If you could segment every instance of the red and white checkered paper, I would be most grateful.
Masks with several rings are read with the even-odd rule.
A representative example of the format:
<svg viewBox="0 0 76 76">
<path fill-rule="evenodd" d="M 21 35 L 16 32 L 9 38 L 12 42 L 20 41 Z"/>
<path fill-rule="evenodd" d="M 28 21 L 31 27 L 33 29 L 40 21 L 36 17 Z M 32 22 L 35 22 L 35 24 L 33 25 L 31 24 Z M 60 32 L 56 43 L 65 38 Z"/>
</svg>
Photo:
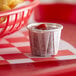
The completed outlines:
<svg viewBox="0 0 76 76">
<path fill-rule="evenodd" d="M 65 41 L 63 40 L 60 41 L 59 51 L 57 55 L 53 57 L 42 57 L 32 56 L 31 54 L 30 45 L 29 41 L 28 30 L 26 30 L 25 28 L 12 34 L 0 39 L 0 65 L 8 64 L 12 64 L 27 63 L 38 62 L 42 61 L 40 62 L 44 61 L 57 60 L 73 59 L 75 59 L 76 57 L 75 53 L 76 54 L 75 50 L 76 50 L 72 45 L 71 45 Z"/>
</svg>

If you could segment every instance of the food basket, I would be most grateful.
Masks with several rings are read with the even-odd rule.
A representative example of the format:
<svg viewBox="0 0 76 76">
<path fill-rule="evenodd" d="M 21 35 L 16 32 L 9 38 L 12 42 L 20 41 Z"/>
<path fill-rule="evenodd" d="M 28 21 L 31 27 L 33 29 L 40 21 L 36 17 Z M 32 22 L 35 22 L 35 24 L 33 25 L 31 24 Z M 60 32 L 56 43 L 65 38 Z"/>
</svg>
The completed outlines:
<svg viewBox="0 0 76 76">
<path fill-rule="evenodd" d="M 5 36 L 6 35 L 10 34 L 18 30 L 24 26 L 26 26 L 28 22 L 30 16 L 33 10 L 33 8 L 39 4 L 39 0 L 24 0 L 27 1 L 31 2 L 27 5 L 14 9 L 8 11 L 0 12 L 0 20 L 3 18 L 7 19 L 3 22 L 1 23 L 0 24 L 0 38 Z"/>
</svg>

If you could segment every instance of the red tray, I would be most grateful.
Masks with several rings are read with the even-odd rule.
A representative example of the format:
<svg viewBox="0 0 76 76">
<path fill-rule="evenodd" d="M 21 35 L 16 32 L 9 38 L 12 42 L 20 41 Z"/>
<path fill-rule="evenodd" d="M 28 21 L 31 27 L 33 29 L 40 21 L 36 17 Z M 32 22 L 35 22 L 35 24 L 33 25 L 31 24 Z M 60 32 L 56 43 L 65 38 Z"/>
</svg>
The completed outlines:
<svg viewBox="0 0 76 76">
<path fill-rule="evenodd" d="M 45 58 L 31 56 L 30 46 L 29 43 L 28 33 L 27 29 L 25 32 L 25 28 L 21 29 L 21 31 L 16 32 L 12 34 L 1 39 L 0 40 L 0 75 L 2 76 L 6 76 L 4 75 L 9 76 L 43 76 L 41 75 L 46 76 L 72 76 L 76 75 L 76 41 L 75 43 L 76 39 L 76 35 L 75 37 L 76 29 L 76 25 L 72 24 L 64 24 L 62 23 L 64 27 L 63 32 L 62 30 L 62 35 L 61 39 L 62 39 L 60 44 L 61 44 L 59 49 L 60 49 L 58 53 L 59 54 L 53 57 Z"/>
</svg>

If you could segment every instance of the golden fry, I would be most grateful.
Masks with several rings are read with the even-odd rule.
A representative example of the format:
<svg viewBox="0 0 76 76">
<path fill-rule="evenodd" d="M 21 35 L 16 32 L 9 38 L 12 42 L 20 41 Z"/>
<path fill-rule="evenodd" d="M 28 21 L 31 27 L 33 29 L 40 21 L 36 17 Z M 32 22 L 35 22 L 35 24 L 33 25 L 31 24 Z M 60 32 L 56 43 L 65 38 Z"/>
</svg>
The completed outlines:
<svg viewBox="0 0 76 76">
<path fill-rule="evenodd" d="M 11 9 L 10 7 L 6 5 L 2 5 L 0 8 L 0 11 L 12 10 Z"/>
<path fill-rule="evenodd" d="M 0 19 L 0 23 L 3 23 L 6 19 L 6 17 L 1 17 Z"/>
<path fill-rule="evenodd" d="M 10 8 L 13 8 L 17 5 L 23 2 L 25 0 L 9 0 L 9 4 L 8 4 Z"/>
</svg>

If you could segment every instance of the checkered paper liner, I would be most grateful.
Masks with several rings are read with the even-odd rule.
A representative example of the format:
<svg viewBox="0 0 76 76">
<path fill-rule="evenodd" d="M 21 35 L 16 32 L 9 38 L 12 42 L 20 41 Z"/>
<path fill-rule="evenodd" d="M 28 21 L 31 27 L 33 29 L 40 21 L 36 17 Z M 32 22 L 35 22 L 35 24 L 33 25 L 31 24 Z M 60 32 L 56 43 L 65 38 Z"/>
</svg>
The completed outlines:
<svg viewBox="0 0 76 76">
<path fill-rule="evenodd" d="M 24 29 L 25 30 L 21 30 L 12 34 L 1 39 L 0 40 L 0 65 L 9 64 L 16 64 L 25 63 L 40 62 L 44 61 L 59 60 L 72 59 L 76 59 L 76 54 L 75 56 L 76 52 L 75 51 L 76 49 L 71 45 L 65 41 L 64 40 L 60 40 L 60 42 L 59 51 L 57 55 L 53 57 L 42 57 L 32 56 L 31 53 L 30 45 L 29 41 L 28 30 Z"/>
</svg>

